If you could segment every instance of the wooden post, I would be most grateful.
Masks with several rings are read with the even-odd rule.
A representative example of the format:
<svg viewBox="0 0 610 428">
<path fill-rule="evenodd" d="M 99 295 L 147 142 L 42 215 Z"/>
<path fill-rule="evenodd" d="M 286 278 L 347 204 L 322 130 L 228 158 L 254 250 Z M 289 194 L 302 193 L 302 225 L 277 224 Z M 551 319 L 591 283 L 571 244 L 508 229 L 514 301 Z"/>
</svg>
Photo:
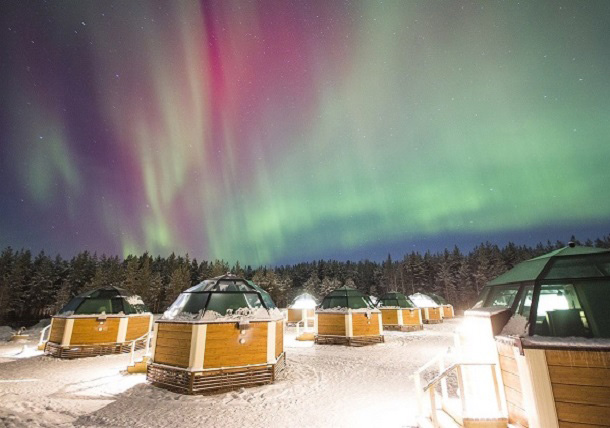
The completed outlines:
<svg viewBox="0 0 610 428">
<path fill-rule="evenodd" d="M 345 316 L 345 326 L 346 336 L 349 337 L 353 337 L 353 323 L 351 310 L 348 309 L 347 313 Z"/>
<path fill-rule="evenodd" d="M 156 323 L 154 323 L 153 328 L 153 335 L 151 345 L 151 356 L 150 354 L 151 361 L 154 361 L 154 356 L 156 348 L 156 344 L 158 333 L 158 324 Z"/>
<path fill-rule="evenodd" d="M 72 318 L 67 318 L 64 326 L 64 330 L 62 338 L 61 346 L 63 347 L 65 346 L 69 346 L 70 344 L 72 332 L 75 320 Z"/>
<path fill-rule="evenodd" d="M 436 402 L 436 398 L 435 385 L 431 385 L 429 389 L 430 401 L 431 412 L 430 413 L 431 420 L 434 428 L 438 428 L 439 427 L 437 415 Z"/>
<path fill-rule="evenodd" d="M 275 355 L 276 337 L 276 322 L 267 322 L 267 364 L 274 364 L 276 361 Z M 298 322 L 297 327 L 298 329 Z"/>
<path fill-rule="evenodd" d="M 530 426 L 538 426 L 552 428 L 558 428 L 558 420 L 553 392 L 546 358 L 545 351 L 540 349 L 524 349 L 525 361 L 528 373 L 527 380 L 529 385 L 525 387 L 530 389 L 532 395 L 534 410 L 534 415 L 530 415 Z M 536 418 L 537 425 L 531 419 Z"/>
<path fill-rule="evenodd" d="M 464 417 L 466 414 L 467 407 L 466 406 L 466 400 L 465 396 L 466 392 L 464 388 L 462 369 L 461 365 L 457 365 L 456 370 L 457 374 L 458 386 L 459 389 L 462 408 L 462 416 Z"/>
<path fill-rule="evenodd" d="M 119 323 L 116 342 L 121 343 L 125 342 L 127 330 L 128 330 L 129 317 L 128 316 L 124 316 L 119 319 Z"/>
<path fill-rule="evenodd" d="M 189 359 L 189 365 L 188 369 L 191 371 L 199 371 L 203 370 L 204 359 L 206 342 L 207 324 L 193 324 L 191 332 L 191 343 Z"/>
</svg>

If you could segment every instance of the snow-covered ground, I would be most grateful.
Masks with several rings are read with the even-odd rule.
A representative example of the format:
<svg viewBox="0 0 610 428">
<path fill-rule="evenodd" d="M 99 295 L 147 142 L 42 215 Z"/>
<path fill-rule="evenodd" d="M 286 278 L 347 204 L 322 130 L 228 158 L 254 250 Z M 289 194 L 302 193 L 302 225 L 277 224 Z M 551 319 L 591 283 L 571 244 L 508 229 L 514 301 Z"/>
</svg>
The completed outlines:
<svg viewBox="0 0 610 428">
<path fill-rule="evenodd" d="M 426 325 L 424 331 L 411 333 L 385 332 L 386 343 L 357 348 L 295 341 L 295 329 L 288 329 L 285 344 L 288 365 L 283 378 L 272 385 L 238 390 L 213 396 L 184 396 L 157 388 L 147 383 L 143 374 L 128 375 L 123 373 L 129 361 L 129 355 L 115 355 L 74 360 L 60 360 L 44 356 L 35 349 L 37 336 L 24 343 L 0 342 L 0 427 L 203 427 L 410 427 L 415 425 L 416 408 L 415 395 L 411 373 L 451 345 L 453 332 L 461 320 L 455 318 L 436 325 Z"/>
</svg>

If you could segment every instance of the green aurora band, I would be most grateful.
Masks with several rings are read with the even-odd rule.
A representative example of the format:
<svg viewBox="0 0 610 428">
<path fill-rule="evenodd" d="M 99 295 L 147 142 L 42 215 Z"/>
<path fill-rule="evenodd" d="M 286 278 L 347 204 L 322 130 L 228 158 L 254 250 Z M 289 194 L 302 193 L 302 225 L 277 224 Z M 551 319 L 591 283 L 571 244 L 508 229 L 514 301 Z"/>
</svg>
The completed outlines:
<svg viewBox="0 0 610 428">
<path fill-rule="evenodd" d="M 39 210 L 61 210 L 89 218 L 98 240 L 70 242 L 74 251 L 84 245 L 102 251 L 177 253 L 258 264 L 352 254 L 353 250 L 387 246 L 435 237 L 480 237 L 552 227 L 568 231 L 583 225 L 609 224 L 610 212 L 610 105 L 609 4 L 604 2 L 538 2 L 531 4 L 476 2 L 315 2 L 308 7 L 272 2 L 170 2 L 158 7 L 155 1 L 116 3 L 110 13 L 102 4 L 85 2 L 48 30 L 67 37 L 75 27 L 92 43 L 77 46 L 91 61 L 87 76 L 97 95 L 91 102 L 100 122 L 92 126 L 91 139 L 102 127 L 109 136 L 91 153 L 70 129 L 84 126 L 35 96 L 25 98 L 35 105 L 13 119 L 11 152 L 19 187 L 28 192 Z M 56 90 L 79 97 L 64 80 L 54 82 Z M 14 60 L 8 68 L 14 72 L 26 63 Z M 16 78 L 24 88 L 30 83 L 26 75 Z M 107 176 L 120 177 L 121 186 Z M 69 220 L 63 228 L 77 227 Z"/>
</svg>

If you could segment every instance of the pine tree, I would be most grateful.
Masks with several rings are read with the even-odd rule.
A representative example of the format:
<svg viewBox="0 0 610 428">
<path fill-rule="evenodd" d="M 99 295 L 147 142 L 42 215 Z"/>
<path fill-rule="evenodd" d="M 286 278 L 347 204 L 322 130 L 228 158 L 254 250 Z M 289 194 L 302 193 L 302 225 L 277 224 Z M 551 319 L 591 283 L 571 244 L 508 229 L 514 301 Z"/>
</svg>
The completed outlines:
<svg viewBox="0 0 610 428">
<path fill-rule="evenodd" d="M 308 293 L 314 296 L 317 296 L 319 290 L 321 285 L 321 282 L 315 271 L 313 271 L 310 276 L 305 282 L 303 285 L 303 290 Z"/>
<path fill-rule="evenodd" d="M 165 295 L 164 304 L 165 307 L 169 306 L 177 298 L 179 294 L 190 286 L 190 272 L 187 265 L 181 264 L 173 272 Z"/>
<path fill-rule="evenodd" d="M 11 247 L 7 247 L 0 255 L 0 322 L 6 321 L 8 317 L 9 307 L 12 297 L 12 291 L 10 279 L 11 278 L 14 267 L 16 256 Z"/>
</svg>

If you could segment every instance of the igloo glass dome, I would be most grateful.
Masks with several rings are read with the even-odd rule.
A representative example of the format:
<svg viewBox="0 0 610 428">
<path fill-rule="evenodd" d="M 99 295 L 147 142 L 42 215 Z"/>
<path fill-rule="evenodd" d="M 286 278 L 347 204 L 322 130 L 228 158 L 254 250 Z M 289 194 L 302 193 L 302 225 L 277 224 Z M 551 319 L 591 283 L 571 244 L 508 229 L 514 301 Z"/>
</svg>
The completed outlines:
<svg viewBox="0 0 610 428">
<path fill-rule="evenodd" d="M 194 319 L 203 318 L 207 312 L 223 316 L 232 314 L 239 310 L 248 309 L 254 310 L 259 309 L 271 310 L 276 308 L 276 306 L 268 293 L 251 281 L 231 275 L 225 275 L 206 280 L 182 292 L 176 300 L 165 312 L 162 319 L 166 320 L 179 319 Z"/>
<path fill-rule="evenodd" d="M 73 315 L 110 314 L 118 314 L 122 313 L 126 315 L 133 314 L 147 313 L 149 311 L 140 296 L 122 288 L 111 286 L 88 291 L 77 296 L 72 299 L 59 311 L 59 315 L 66 316 Z"/>
</svg>

